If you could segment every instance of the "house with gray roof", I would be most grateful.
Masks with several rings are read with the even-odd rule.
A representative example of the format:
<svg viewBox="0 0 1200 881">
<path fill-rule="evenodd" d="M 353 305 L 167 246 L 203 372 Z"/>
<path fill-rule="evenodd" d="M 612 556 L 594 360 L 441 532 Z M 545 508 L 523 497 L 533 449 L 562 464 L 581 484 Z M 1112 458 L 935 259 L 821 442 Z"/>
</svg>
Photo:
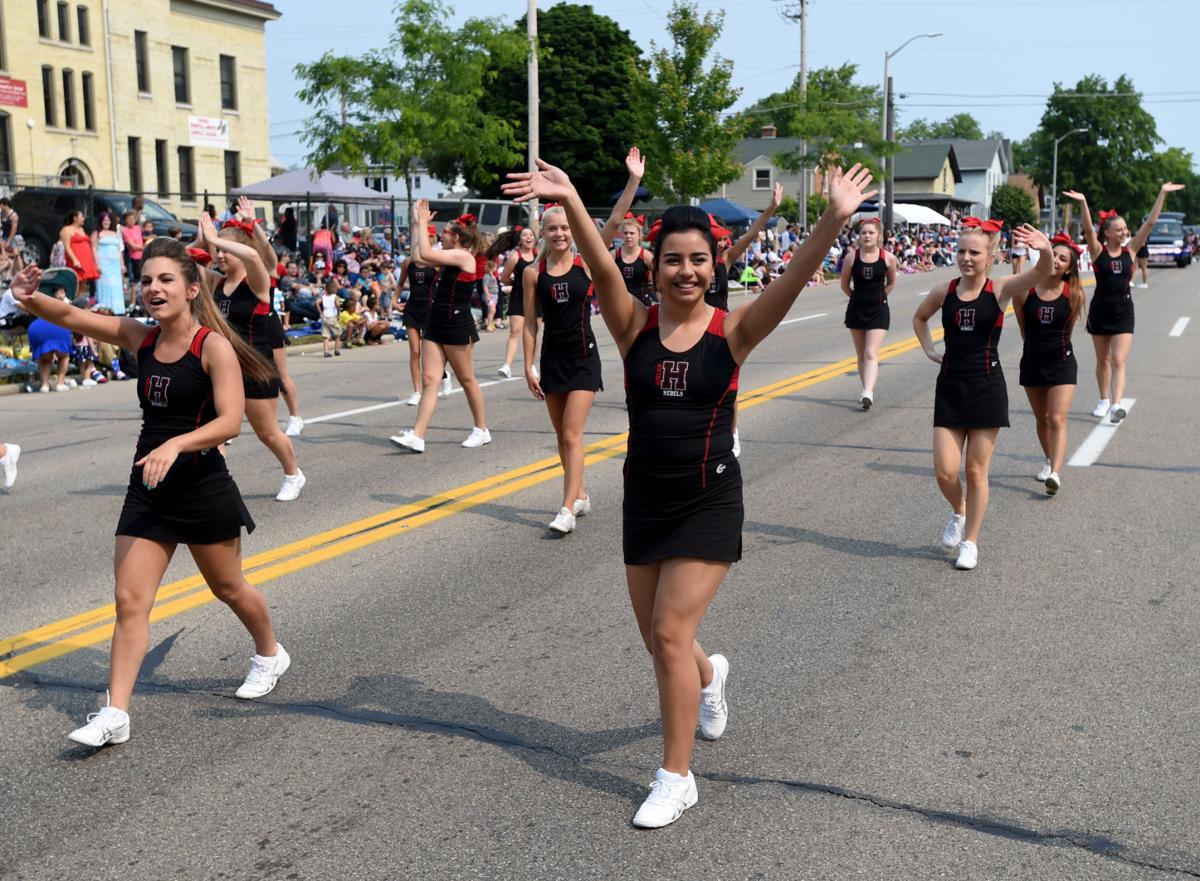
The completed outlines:
<svg viewBox="0 0 1200 881">
<path fill-rule="evenodd" d="M 953 147 L 962 178 L 955 191 L 956 197 L 970 201 L 968 213 L 985 218 L 990 216 L 993 193 L 997 187 L 1007 182 L 1008 176 L 1013 172 L 1012 149 L 1011 141 L 1004 139 L 965 140 L 961 139 L 931 139 L 912 143 L 924 145 L 947 145 Z"/>
<path fill-rule="evenodd" d="M 725 198 L 743 206 L 760 211 L 768 207 L 775 182 L 783 183 L 784 195 L 798 198 L 801 186 L 802 174 L 785 170 L 776 164 L 775 158 L 778 154 L 794 153 L 799 147 L 801 142 L 799 138 L 776 137 L 776 129 L 772 126 L 764 126 L 760 136 L 741 139 L 735 150 L 735 157 L 743 167 L 741 177 L 721 187 L 705 198 Z"/>
<path fill-rule="evenodd" d="M 948 218 L 953 210 L 961 214 L 972 203 L 956 194 L 963 178 L 954 146 L 946 144 L 915 143 L 902 145 L 903 151 L 892 157 L 895 203 L 906 203 L 927 206 Z"/>
</svg>

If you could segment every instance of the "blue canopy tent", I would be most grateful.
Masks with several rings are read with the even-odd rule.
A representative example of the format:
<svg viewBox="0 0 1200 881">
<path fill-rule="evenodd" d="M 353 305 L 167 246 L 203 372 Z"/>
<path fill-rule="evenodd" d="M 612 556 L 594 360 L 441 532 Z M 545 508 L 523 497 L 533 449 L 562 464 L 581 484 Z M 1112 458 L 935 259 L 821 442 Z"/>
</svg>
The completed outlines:
<svg viewBox="0 0 1200 881">
<path fill-rule="evenodd" d="M 650 192 L 644 187 L 640 186 L 635 190 L 634 202 L 651 198 Z M 607 203 L 614 206 L 619 199 L 623 190 L 613 194 Z"/>
<path fill-rule="evenodd" d="M 724 223 L 732 225 L 738 225 L 751 223 L 758 218 L 760 213 L 744 207 L 724 198 L 718 198 L 701 202 L 698 207 L 702 210 L 712 215 Z"/>
</svg>

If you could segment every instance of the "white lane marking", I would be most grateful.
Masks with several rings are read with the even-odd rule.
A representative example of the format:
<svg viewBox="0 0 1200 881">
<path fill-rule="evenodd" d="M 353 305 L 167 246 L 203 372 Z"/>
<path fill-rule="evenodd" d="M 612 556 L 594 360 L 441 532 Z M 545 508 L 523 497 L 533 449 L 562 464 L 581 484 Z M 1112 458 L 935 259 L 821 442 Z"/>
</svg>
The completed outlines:
<svg viewBox="0 0 1200 881">
<path fill-rule="evenodd" d="M 1096 462 L 1122 423 L 1112 423 L 1106 415 L 1071 457 L 1067 464 L 1074 467 L 1088 467 Z M 1126 411 L 1128 415 L 1137 399 L 1124 398 L 1120 404 Z"/>
<path fill-rule="evenodd" d="M 378 404 L 314 417 L 303 417 L 306 425 L 316 423 L 330 421 L 361 414 L 404 405 L 408 398 Z M 524 379 L 524 375 L 478 383 L 480 388 L 485 388 L 508 382 Z M 454 387 L 449 394 L 461 393 L 461 387 Z"/>
<path fill-rule="evenodd" d="M 792 319 L 781 321 L 779 326 L 782 326 L 817 318 L 824 317 L 829 313 L 817 313 Z"/>
<path fill-rule="evenodd" d="M 1177 320 L 1169 333 L 1169 336 L 1174 337 L 1180 337 L 1183 333 L 1190 321 L 1190 317 L 1182 317 Z"/>
</svg>

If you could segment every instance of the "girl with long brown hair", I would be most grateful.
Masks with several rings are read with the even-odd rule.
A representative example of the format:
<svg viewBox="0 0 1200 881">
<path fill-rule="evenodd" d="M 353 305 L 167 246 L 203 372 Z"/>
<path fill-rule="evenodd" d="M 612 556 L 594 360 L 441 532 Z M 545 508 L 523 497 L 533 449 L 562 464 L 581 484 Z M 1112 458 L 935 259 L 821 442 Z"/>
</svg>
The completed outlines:
<svg viewBox="0 0 1200 881">
<path fill-rule="evenodd" d="M 235 694 L 246 699 L 268 694 L 291 661 L 275 637 L 264 596 L 247 582 L 242 570 L 240 530 L 252 531 L 255 525 L 216 447 L 239 433 L 244 406 L 243 378 L 261 382 L 272 376 L 270 364 L 232 332 L 206 292 L 198 260 L 206 260 L 205 252 L 190 253 L 179 241 L 160 237 L 145 248 L 141 283 L 146 309 L 159 326 L 151 328 L 136 320 L 92 313 L 37 292 L 42 272 L 32 266 L 15 278 L 12 293 L 27 311 L 78 333 L 138 352 L 138 395 L 144 416 L 124 504 L 117 526 L 114 558 L 116 623 L 113 633 L 107 704 L 69 737 L 72 741 L 94 747 L 127 741 L 130 735 L 129 703 L 137 675 L 149 645 L 150 615 L 161 581 L 177 546 L 185 543 L 211 591 L 234 611 L 255 641 L 250 673 Z"/>
<path fill-rule="evenodd" d="M 879 369 L 878 353 L 890 325 L 890 309 L 888 297 L 895 285 L 897 276 L 896 258 L 881 246 L 882 228 L 878 217 L 862 219 L 858 226 L 858 243 L 844 258 L 841 275 L 841 289 L 848 299 L 844 322 L 852 335 L 862 389 L 858 400 L 862 410 L 869 410 L 874 402 L 874 391 Z"/>
</svg>

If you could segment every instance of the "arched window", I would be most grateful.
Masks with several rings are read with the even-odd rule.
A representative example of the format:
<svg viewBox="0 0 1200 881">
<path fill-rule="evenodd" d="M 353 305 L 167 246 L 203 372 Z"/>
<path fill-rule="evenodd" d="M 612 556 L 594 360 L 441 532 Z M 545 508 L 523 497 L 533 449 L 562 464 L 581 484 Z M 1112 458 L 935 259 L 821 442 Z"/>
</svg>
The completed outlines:
<svg viewBox="0 0 1200 881">
<path fill-rule="evenodd" d="M 11 117 L 8 113 L 0 112 L 0 182 L 11 183 L 14 170 L 12 150 L 13 150 L 12 137 Z"/>
<path fill-rule="evenodd" d="M 63 186 L 90 187 L 93 181 L 92 175 L 86 164 L 76 158 L 72 158 L 65 161 L 58 174 L 59 181 Z"/>
</svg>

